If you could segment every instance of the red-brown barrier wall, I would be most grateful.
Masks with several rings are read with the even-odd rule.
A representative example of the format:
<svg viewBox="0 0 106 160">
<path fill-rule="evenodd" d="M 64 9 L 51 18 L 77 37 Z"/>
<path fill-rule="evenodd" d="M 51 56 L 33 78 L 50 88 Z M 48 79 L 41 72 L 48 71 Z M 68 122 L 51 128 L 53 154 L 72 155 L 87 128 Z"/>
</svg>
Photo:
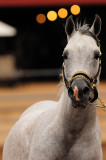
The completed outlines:
<svg viewBox="0 0 106 160">
<path fill-rule="evenodd" d="M 70 5 L 74 4 L 85 5 L 89 5 L 87 4 L 92 5 L 96 5 L 96 4 L 98 5 L 103 4 L 101 5 L 106 4 L 106 0 L 0 0 L 0 5 L 1 7 L 10 6 L 40 6 L 55 5 Z"/>
</svg>

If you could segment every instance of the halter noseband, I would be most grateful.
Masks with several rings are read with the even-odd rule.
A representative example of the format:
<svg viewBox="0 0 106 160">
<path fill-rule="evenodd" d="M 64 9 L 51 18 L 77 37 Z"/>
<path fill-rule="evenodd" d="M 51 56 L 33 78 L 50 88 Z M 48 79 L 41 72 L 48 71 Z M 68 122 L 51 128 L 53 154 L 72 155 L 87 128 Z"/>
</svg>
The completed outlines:
<svg viewBox="0 0 106 160">
<path fill-rule="evenodd" d="M 99 74 L 100 76 L 101 68 L 101 60 L 99 57 L 99 67 L 97 72 L 95 76 L 94 77 L 93 79 L 91 76 L 84 72 L 80 71 L 77 72 L 73 75 L 72 76 L 70 80 L 68 81 L 65 76 L 64 67 L 64 61 L 63 64 L 62 68 L 63 72 L 63 78 L 66 86 L 69 92 L 69 88 L 70 88 L 72 83 L 75 79 L 80 78 L 84 79 L 88 84 L 90 88 L 94 95 L 94 97 L 93 98 L 89 97 L 89 102 L 91 102 L 91 103 L 95 101 L 98 97 L 98 92 L 96 88 L 96 84 L 98 80 Z M 102 53 L 101 52 L 100 50 L 100 57 Z"/>
</svg>

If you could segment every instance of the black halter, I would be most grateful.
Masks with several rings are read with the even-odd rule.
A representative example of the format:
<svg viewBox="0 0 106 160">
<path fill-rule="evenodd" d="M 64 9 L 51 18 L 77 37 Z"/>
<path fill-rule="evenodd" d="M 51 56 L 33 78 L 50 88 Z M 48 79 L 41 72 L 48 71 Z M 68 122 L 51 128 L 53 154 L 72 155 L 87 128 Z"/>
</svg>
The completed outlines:
<svg viewBox="0 0 106 160">
<path fill-rule="evenodd" d="M 97 81 L 99 77 L 101 70 L 101 60 L 99 57 L 99 67 L 97 72 L 95 76 L 93 77 L 95 78 L 93 78 L 86 73 L 84 72 L 79 72 L 81 71 L 74 73 L 76 74 L 72 75 L 71 79 L 68 81 L 65 76 L 64 67 L 64 62 L 62 67 L 63 73 L 63 78 L 66 86 L 68 90 L 68 92 L 70 88 L 72 83 L 75 79 L 80 78 L 84 79 L 88 84 L 90 88 L 94 95 L 94 97 L 93 98 L 89 97 L 89 102 L 91 102 L 91 103 L 95 101 L 98 97 L 98 92 L 96 86 Z M 100 55 L 101 57 L 101 53 L 100 51 Z"/>
</svg>

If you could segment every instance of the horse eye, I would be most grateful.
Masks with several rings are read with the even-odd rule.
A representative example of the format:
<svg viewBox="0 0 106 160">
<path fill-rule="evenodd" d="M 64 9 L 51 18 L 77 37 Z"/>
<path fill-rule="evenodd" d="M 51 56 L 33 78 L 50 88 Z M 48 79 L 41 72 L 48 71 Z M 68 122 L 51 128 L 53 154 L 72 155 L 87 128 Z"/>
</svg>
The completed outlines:
<svg viewBox="0 0 106 160">
<path fill-rule="evenodd" d="M 100 58 L 101 58 L 99 51 L 94 51 L 94 57 L 96 60 Z"/>
<path fill-rule="evenodd" d="M 68 51 L 64 51 L 62 56 L 65 61 L 68 57 Z"/>
</svg>

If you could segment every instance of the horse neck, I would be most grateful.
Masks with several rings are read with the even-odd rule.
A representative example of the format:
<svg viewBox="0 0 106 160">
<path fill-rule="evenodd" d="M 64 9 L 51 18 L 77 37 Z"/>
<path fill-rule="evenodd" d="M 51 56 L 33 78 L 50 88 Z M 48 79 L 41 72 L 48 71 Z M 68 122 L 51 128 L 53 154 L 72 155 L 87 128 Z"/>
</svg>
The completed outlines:
<svg viewBox="0 0 106 160">
<path fill-rule="evenodd" d="M 96 119 L 96 106 L 94 104 L 90 104 L 86 106 L 86 108 L 80 110 L 78 109 L 73 108 L 71 100 L 68 95 L 68 93 L 66 87 L 64 87 L 64 90 L 60 98 L 59 103 L 59 120 L 60 118 L 64 128 L 68 128 L 71 131 L 79 131 L 83 128 L 88 124 L 89 128 L 90 126 L 92 127 L 94 123 L 95 125 Z"/>
</svg>

